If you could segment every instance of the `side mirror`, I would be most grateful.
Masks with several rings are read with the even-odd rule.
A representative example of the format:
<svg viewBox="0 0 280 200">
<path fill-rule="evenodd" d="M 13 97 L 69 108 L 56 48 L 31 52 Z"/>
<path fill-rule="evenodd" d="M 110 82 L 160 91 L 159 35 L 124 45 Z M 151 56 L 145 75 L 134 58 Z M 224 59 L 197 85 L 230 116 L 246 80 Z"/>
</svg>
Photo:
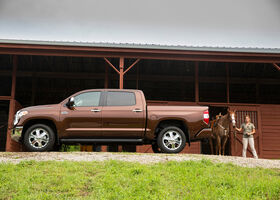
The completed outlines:
<svg viewBox="0 0 280 200">
<path fill-rule="evenodd" d="M 72 108 L 74 105 L 74 97 L 70 97 L 72 98 L 69 98 L 69 100 L 66 104 L 66 105 L 68 108 Z"/>
</svg>

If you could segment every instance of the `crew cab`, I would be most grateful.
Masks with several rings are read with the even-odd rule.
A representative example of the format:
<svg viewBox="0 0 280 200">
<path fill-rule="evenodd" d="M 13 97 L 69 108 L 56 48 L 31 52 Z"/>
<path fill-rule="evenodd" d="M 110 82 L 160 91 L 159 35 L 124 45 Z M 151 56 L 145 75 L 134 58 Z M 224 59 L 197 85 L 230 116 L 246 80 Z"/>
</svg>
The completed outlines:
<svg viewBox="0 0 280 200">
<path fill-rule="evenodd" d="M 200 135 L 210 132 L 209 121 L 208 107 L 202 106 L 167 106 L 147 105 L 143 92 L 139 90 L 113 89 L 91 89 L 78 92 L 72 95 L 58 104 L 27 107 L 17 111 L 14 120 L 14 127 L 12 133 L 12 139 L 23 144 L 28 151 L 48 151 L 61 144 L 101 144 L 105 145 L 116 144 L 133 144 L 137 145 L 146 144 L 151 144 L 154 152 L 174 153 L 178 153 L 183 150 L 186 144 L 194 140 Z"/>
</svg>

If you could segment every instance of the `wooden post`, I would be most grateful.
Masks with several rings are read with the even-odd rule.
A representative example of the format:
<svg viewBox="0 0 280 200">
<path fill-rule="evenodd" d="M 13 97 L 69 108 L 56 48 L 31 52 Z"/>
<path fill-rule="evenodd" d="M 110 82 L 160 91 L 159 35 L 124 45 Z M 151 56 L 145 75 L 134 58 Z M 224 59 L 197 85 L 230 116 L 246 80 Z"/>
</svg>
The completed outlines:
<svg viewBox="0 0 280 200">
<path fill-rule="evenodd" d="M 119 88 L 122 89 L 123 89 L 123 84 L 124 76 L 131 68 L 137 64 L 140 60 L 139 58 L 124 71 L 124 57 L 120 57 L 119 67 L 119 71 L 107 58 L 104 57 L 104 59 L 109 65 L 110 66 L 119 74 Z"/>
<path fill-rule="evenodd" d="M 6 151 L 13 151 L 17 149 L 17 150 L 21 149 L 13 145 L 21 146 L 17 143 L 16 145 L 11 139 L 11 130 L 13 127 L 13 118 L 14 118 L 16 102 L 15 99 L 16 81 L 16 74 L 18 62 L 18 59 L 16 55 L 14 55 L 13 58 L 13 62 L 12 79 L 11 96 L 9 107 L 8 127 L 7 130 L 6 148 Z"/>
<path fill-rule="evenodd" d="M 195 102 L 198 103 L 199 101 L 199 63 L 197 60 L 195 63 Z"/>
<path fill-rule="evenodd" d="M 279 72 L 280 70 L 280 66 L 275 63 L 273 63 L 273 65 Z"/>
<path fill-rule="evenodd" d="M 124 57 L 120 57 L 119 70 L 119 88 L 122 89 L 123 89 L 123 84 L 124 70 Z"/>
<path fill-rule="evenodd" d="M 230 103 L 230 88 L 229 90 L 230 86 L 229 73 L 229 65 L 230 64 L 226 63 L 226 84 L 227 92 L 226 90 L 227 96 L 227 103 Z"/>
</svg>

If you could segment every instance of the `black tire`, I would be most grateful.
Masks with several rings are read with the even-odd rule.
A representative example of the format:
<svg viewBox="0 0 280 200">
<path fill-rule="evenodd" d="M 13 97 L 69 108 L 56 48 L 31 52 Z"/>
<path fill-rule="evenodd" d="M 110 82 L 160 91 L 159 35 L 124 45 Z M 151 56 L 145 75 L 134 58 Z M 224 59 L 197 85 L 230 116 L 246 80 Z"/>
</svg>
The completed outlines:
<svg viewBox="0 0 280 200">
<path fill-rule="evenodd" d="M 44 124 L 34 124 L 25 131 L 23 143 L 27 150 L 33 152 L 40 152 L 49 151 L 53 149 L 55 142 L 55 135 L 53 129 L 48 126 Z M 31 136 L 32 138 L 31 134 L 34 136 L 35 133 L 36 135 L 36 130 L 41 134 L 45 133 L 48 135 L 42 136 L 44 137 L 38 139 L 30 138 Z M 34 142 L 35 140 L 34 144 L 30 144 Z M 35 141 L 36 139 L 38 142 Z M 36 138 L 37 136 L 37 135 L 35 136 Z M 40 143 L 41 145 L 38 144 Z"/>
<path fill-rule="evenodd" d="M 186 137 L 184 132 L 179 128 L 175 126 L 169 126 L 160 131 L 160 132 L 157 138 L 157 144 L 161 151 L 161 152 L 166 153 L 178 153 L 182 151 L 186 145 Z M 163 140 L 163 137 L 171 134 L 172 134 L 172 138 L 174 136 L 179 136 L 179 139 L 175 140 L 181 144 L 174 144 L 174 147 L 172 144 L 168 145 L 165 145 L 167 144 L 163 141 L 169 141 L 167 140 Z M 167 148 L 167 146 L 169 147 L 171 148 Z"/>
<path fill-rule="evenodd" d="M 153 143 L 152 145 L 152 149 L 154 153 L 162 153 L 160 149 L 157 144 L 158 143 Z"/>
</svg>

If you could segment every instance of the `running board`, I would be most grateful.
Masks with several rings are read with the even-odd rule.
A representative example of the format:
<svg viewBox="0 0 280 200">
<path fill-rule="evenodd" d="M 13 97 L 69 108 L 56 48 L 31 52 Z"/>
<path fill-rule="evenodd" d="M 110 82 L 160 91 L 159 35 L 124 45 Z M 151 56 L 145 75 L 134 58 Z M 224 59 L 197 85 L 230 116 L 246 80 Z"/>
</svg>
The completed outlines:
<svg viewBox="0 0 280 200">
<path fill-rule="evenodd" d="M 80 139 L 77 138 L 73 139 L 60 139 L 60 142 L 63 143 L 70 143 L 74 144 L 75 143 L 90 144 L 94 143 L 103 144 L 136 144 L 143 144 L 143 139 Z"/>
</svg>

